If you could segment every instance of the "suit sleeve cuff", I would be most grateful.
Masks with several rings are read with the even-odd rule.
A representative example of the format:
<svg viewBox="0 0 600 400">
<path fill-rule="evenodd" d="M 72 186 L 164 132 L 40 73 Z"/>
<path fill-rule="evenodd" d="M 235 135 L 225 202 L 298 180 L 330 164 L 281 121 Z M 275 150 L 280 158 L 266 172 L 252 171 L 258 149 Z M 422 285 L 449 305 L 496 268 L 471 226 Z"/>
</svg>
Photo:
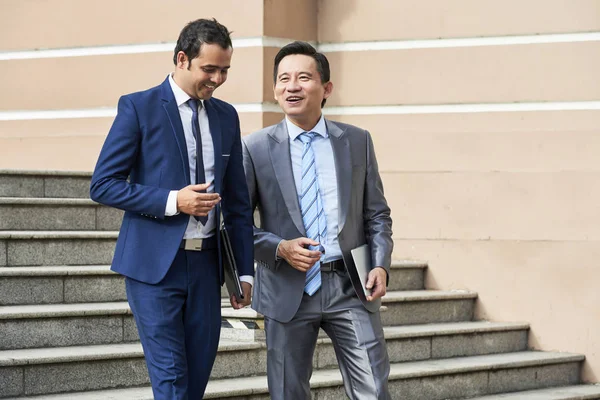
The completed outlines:
<svg viewBox="0 0 600 400">
<path fill-rule="evenodd" d="M 172 190 L 174 191 L 170 191 L 168 197 L 165 210 L 165 216 L 171 216 L 178 215 L 179 213 L 177 209 L 177 197 L 178 191 L 176 190 Z"/>
<path fill-rule="evenodd" d="M 249 275 L 244 275 L 240 276 L 240 282 L 246 282 L 253 286 L 254 280 L 253 276 Z"/>
</svg>

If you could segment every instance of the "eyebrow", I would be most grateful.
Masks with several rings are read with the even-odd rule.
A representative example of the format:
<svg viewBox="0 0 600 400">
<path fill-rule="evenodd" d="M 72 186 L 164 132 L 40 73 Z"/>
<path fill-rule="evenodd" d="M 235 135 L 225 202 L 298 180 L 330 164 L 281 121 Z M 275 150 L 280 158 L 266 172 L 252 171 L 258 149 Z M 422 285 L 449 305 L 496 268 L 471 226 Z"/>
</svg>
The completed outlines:
<svg viewBox="0 0 600 400">
<path fill-rule="evenodd" d="M 314 75 L 311 72 L 307 71 L 301 71 L 297 74 L 300 75 L 304 75 L 302 74 L 308 75 L 312 77 Z M 288 72 L 283 72 L 276 77 L 279 78 L 280 78 L 286 75 L 290 75 L 289 74 Z"/>
<path fill-rule="evenodd" d="M 208 65 L 201 65 L 202 68 L 215 68 L 226 69 L 230 69 L 230 65 L 224 66 L 215 65 L 211 64 L 206 64 Z"/>
</svg>

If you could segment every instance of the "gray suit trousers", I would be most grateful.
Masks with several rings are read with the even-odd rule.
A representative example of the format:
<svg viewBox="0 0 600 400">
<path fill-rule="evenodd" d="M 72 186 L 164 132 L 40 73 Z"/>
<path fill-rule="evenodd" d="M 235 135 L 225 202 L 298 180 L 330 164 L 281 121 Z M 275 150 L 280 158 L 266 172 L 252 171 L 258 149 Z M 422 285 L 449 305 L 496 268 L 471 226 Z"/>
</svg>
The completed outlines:
<svg viewBox="0 0 600 400">
<path fill-rule="evenodd" d="M 268 355 L 267 366 L 269 390 L 272 400 L 307 400 L 311 399 L 309 380 L 312 373 L 312 361 L 319 331 L 321 327 L 332 340 L 340 369 L 342 374 L 346 393 L 349 398 L 355 400 L 391 400 L 387 383 L 390 370 L 390 366 L 379 312 L 371 313 L 366 310 L 356 295 L 346 272 L 322 272 L 322 287 L 311 297 L 305 293 L 298 311 L 290 322 L 284 323 L 265 317 L 265 326 Z"/>
</svg>

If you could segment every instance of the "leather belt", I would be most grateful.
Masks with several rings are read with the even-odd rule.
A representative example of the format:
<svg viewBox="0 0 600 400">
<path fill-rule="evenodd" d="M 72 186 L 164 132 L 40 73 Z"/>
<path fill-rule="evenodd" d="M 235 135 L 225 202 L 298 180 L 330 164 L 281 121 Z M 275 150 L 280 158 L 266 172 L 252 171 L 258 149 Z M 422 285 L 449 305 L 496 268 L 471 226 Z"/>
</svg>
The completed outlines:
<svg viewBox="0 0 600 400">
<path fill-rule="evenodd" d="M 325 263 L 321 263 L 320 271 L 324 272 L 343 271 L 345 270 L 345 265 L 342 258 L 338 260 L 336 260 L 329 262 Z"/>
<path fill-rule="evenodd" d="M 183 239 L 180 244 L 179 248 L 191 251 L 200 251 L 217 248 L 217 241 L 216 236 L 212 236 L 207 238 L 189 239 Z"/>
</svg>

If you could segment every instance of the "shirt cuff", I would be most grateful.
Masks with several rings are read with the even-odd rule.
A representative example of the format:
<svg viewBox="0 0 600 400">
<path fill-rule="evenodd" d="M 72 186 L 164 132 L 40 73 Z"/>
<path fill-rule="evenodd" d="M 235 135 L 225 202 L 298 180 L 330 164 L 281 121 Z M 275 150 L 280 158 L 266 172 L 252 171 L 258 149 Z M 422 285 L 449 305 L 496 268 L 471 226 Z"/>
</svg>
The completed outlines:
<svg viewBox="0 0 600 400">
<path fill-rule="evenodd" d="M 280 257 L 278 255 L 278 250 L 280 245 L 283 241 L 283 238 L 278 244 L 276 248 L 275 257 L 275 261 L 279 261 Z"/>
<path fill-rule="evenodd" d="M 253 286 L 254 280 L 253 276 L 249 275 L 244 275 L 240 276 L 240 282 L 246 282 Z"/>
<path fill-rule="evenodd" d="M 177 197 L 178 191 L 174 190 L 169 192 L 169 193 L 165 210 L 165 216 L 172 216 L 177 215 L 180 213 L 177 209 Z"/>
</svg>

